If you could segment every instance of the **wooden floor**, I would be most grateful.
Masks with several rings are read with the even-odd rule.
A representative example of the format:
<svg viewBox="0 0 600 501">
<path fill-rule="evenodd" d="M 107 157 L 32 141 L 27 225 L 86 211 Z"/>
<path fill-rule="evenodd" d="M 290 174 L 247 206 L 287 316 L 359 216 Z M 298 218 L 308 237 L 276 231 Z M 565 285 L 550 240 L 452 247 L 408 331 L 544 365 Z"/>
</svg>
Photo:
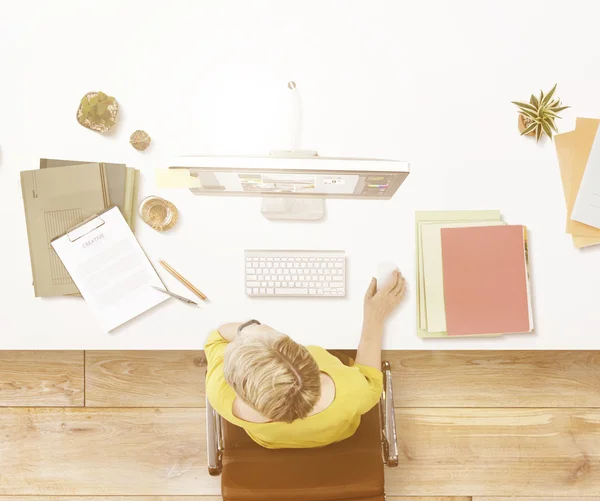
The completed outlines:
<svg viewBox="0 0 600 501">
<path fill-rule="evenodd" d="M 167 352 L 0 352 L 0 495 L 6 500 L 32 501 L 68 498 L 72 501 L 110 500 L 117 501 L 218 501 L 220 481 L 207 475 L 204 400 L 205 361 L 202 352 Z M 401 465 L 386 471 L 388 501 L 507 501 L 517 496 L 525 501 L 600 499 L 600 352 L 388 352 L 384 357 L 392 362 Z"/>
</svg>

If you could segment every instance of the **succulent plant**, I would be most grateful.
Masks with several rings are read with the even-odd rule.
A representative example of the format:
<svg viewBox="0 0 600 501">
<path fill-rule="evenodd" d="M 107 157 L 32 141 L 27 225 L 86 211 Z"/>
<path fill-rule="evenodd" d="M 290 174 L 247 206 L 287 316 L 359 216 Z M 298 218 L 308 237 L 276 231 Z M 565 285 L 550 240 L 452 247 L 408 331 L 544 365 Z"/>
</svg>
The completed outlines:
<svg viewBox="0 0 600 501">
<path fill-rule="evenodd" d="M 513 101 L 512 103 L 518 107 L 519 113 L 519 128 L 521 131 L 521 135 L 535 135 L 537 143 L 545 133 L 552 141 L 553 132 L 558 133 L 554 120 L 559 118 L 558 113 L 570 107 L 561 105 L 559 98 L 553 98 L 557 87 L 557 83 L 546 95 L 542 90 L 539 97 L 531 95 L 529 103 Z"/>
<path fill-rule="evenodd" d="M 115 125 L 118 112 L 118 105 L 115 98 L 102 92 L 89 92 L 81 99 L 77 114 L 77 118 L 80 124 L 86 127 L 99 132 L 106 132 Z"/>
</svg>

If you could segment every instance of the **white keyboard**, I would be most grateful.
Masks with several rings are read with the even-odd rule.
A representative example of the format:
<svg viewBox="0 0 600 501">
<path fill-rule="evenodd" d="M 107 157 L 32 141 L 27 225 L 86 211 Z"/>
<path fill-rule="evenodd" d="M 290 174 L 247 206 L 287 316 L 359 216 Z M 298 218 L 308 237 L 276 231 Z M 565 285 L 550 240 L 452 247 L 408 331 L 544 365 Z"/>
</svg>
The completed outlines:
<svg viewBox="0 0 600 501">
<path fill-rule="evenodd" d="M 246 250 L 245 255 L 245 288 L 247 296 L 270 296 L 341 297 L 345 295 L 345 279 L 346 263 L 344 251 L 299 251 L 277 250 Z"/>
</svg>

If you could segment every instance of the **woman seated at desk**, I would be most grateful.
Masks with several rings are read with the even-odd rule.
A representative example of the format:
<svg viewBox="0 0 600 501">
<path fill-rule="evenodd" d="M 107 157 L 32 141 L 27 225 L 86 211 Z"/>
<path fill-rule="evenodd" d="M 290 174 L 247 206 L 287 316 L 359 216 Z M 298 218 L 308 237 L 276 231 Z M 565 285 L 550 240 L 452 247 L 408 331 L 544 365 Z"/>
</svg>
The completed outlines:
<svg viewBox="0 0 600 501">
<path fill-rule="evenodd" d="M 306 448 L 323 446 L 346 439 L 353 435 L 360 423 L 360 417 L 377 404 L 382 393 L 381 350 L 384 321 L 404 297 L 406 283 L 400 272 L 396 271 L 379 291 L 373 278 L 365 296 L 363 327 L 355 363 L 349 367 L 324 349 L 316 346 L 305 347 L 296 343 L 286 335 L 253 320 L 244 324 L 227 324 L 211 334 L 204 348 L 208 363 L 206 382 L 207 396 L 214 409 L 227 421 L 244 429 L 255 442 L 267 448 Z"/>
</svg>

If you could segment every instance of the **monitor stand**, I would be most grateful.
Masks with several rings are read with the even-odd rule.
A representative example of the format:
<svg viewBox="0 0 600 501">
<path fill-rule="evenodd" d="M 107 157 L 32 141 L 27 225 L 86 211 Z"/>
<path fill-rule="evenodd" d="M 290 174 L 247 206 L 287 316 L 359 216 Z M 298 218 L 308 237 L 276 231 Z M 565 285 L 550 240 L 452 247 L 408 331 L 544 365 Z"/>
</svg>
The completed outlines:
<svg viewBox="0 0 600 501">
<path fill-rule="evenodd" d="M 292 198 L 288 197 L 282 198 L 275 198 L 265 197 L 263 199 L 261 211 L 266 218 L 272 220 L 318 220 L 322 218 L 324 214 L 324 200 L 320 198 Z"/>
</svg>

